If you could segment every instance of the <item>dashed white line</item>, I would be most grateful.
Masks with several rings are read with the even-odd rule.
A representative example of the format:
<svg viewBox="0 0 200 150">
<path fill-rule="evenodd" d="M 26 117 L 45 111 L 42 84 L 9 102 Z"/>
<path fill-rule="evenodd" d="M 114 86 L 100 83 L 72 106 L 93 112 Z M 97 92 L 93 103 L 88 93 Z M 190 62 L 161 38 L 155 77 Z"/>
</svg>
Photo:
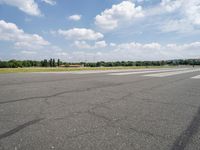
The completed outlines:
<svg viewBox="0 0 200 150">
<path fill-rule="evenodd" d="M 196 72 L 200 71 L 200 69 L 191 69 L 193 70 L 189 69 L 191 70 L 180 71 L 170 72 L 162 73 L 152 74 L 148 74 L 143 76 L 157 77 L 164 77 L 176 75 L 187 73 Z"/>
<path fill-rule="evenodd" d="M 182 68 L 180 69 L 165 69 L 155 70 L 151 70 L 139 71 L 125 72 L 113 73 L 107 74 L 110 75 L 120 76 L 125 75 L 139 74 L 152 73 L 165 72 L 176 71 L 174 70 L 178 71 L 187 70 L 187 68 Z"/>
<path fill-rule="evenodd" d="M 190 77 L 193 79 L 200 79 L 200 75 L 196 75 L 198 76 Z"/>
<path fill-rule="evenodd" d="M 81 71 L 71 72 L 74 74 L 91 74 L 106 73 L 111 73 L 107 75 L 112 75 L 112 74 L 114 75 L 119 73 L 120 74 L 127 74 L 131 72 L 131 73 L 134 72 L 139 72 L 154 71 L 158 71 L 158 69 L 124 69 L 120 70 L 99 70 L 85 71 Z M 159 71 L 162 70 L 168 70 L 166 69 L 159 69 Z"/>
</svg>

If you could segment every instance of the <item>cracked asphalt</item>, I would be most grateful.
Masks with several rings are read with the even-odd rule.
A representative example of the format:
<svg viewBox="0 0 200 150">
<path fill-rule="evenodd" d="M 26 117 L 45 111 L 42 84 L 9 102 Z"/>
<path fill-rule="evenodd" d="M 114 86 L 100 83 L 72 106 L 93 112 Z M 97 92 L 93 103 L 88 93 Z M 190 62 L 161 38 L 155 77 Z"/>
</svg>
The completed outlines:
<svg viewBox="0 0 200 150">
<path fill-rule="evenodd" d="M 185 150 L 196 150 L 200 149 L 200 80 L 191 79 L 192 76 L 196 76 L 200 72 L 189 73 L 160 78 L 149 77 L 140 75 L 111 76 L 106 73 L 88 74 L 42 74 L 32 73 L 0 74 L 0 150 L 46 150 L 50 149 L 63 150 Z"/>
</svg>

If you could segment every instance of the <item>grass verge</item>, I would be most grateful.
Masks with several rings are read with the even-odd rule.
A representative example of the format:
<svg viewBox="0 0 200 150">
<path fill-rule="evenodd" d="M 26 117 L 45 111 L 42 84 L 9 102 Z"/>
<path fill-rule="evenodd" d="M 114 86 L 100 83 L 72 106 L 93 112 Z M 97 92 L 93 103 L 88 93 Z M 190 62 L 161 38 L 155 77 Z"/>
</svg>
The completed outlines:
<svg viewBox="0 0 200 150">
<path fill-rule="evenodd" d="M 91 67 L 75 68 L 64 68 L 60 67 L 52 68 L 48 67 L 46 68 L 40 67 L 42 68 L 33 68 L 35 67 L 27 68 L 0 68 L 0 73 L 17 73 L 34 72 L 60 72 L 77 71 L 81 71 L 98 70 L 108 70 L 125 69 L 140 69 L 161 68 L 169 68 L 169 66 L 147 66 L 149 67 L 143 66 L 133 66 L 129 67 Z"/>
</svg>

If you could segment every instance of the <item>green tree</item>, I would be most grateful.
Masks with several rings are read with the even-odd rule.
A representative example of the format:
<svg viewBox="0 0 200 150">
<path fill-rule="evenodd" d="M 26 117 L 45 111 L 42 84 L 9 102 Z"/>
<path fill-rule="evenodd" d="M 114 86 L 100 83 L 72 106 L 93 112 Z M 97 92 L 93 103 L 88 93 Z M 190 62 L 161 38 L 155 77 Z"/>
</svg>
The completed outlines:
<svg viewBox="0 0 200 150">
<path fill-rule="evenodd" d="M 56 63 L 54 58 L 52 61 L 52 67 L 56 67 Z"/>
<path fill-rule="evenodd" d="M 59 67 L 61 64 L 61 62 L 59 58 L 57 61 L 57 66 Z"/>
</svg>

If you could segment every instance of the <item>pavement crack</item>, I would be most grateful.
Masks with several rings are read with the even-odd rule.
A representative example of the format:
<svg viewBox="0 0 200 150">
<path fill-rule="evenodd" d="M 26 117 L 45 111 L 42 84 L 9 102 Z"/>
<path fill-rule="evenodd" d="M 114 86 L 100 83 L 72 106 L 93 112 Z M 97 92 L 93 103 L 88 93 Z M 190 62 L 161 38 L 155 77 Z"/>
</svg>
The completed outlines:
<svg viewBox="0 0 200 150">
<path fill-rule="evenodd" d="M 112 83 L 105 85 L 98 86 L 92 87 L 81 89 L 77 89 L 66 91 L 59 92 L 51 95 L 44 96 L 40 96 L 30 97 L 20 99 L 12 100 L 2 101 L 1 100 L 0 105 L 9 103 L 13 103 L 23 101 L 27 101 L 35 99 L 46 99 L 54 97 L 65 94 L 72 93 L 76 93 L 87 92 L 89 91 L 103 88 L 114 87 L 122 85 L 131 84 L 136 82 L 147 81 L 145 80 L 149 80 L 152 78 L 148 78 L 148 79 L 139 80 L 131 82 L 119 83 L 114 83 L 114 84 Z"/>
<path fill-rule="evenodd" d="M 14 134 L 27 127 L 37 123 L 44 119 L 45 118 L 39 118 L 41 119 L 36 119 L 32 120 L 20 125 L 15 128 L 4 133 L 0 135 L 0 140 L 1 140 Z"/>
<path fill-rule="evenodd" d="M 122 84 L 120 83 L 116 83 L 118 84 L 109 84 L 105 86 L 100 86 L 92 87 L 84 89 L 80 89 L 78 90 L 76 89 L 68 91 L 64 91 L 56 93 L 52 95 L 42 96 L 29 97 L 20 99 L 12 100 L 5 101 L 1 101 L 0 104 L 4 104 L 17 102 L 22 101 L 27 101 L 35 99 L 46 99 L 54 97 L 65 94 L 70 93 L 78 93 L 92 90 L 100 88 L 107 87 L 118 86 Z"/>
<path fill-rule="evenodd" d="M 9 103 L 13 103 L 23 101 L 27 101 L 35 99 L 46 99 L 58 96 L 63 94 L 72 93 L 78 93 L 88 91 L 94 90 L 102 88 L 115 87 L 117 86 L 129 84 L 136 83 L 140 82 L 145 81 L 151 80 L 153 77 L 151 78 L 144 79 L 128 82 L 120 83 L 116 83 L 112 84 L 112 83 L 105 85 L 98 86 L 94 87 L 90 87 L 85 89 L 81 89 L 77 90 L 78 89 L 67 91 L 59 92 L 52 95 L 43 96 L 29 97 L 20 99 L 12 100 L 2 101 L 1 100 L 0 105 Z M 144 89 L 138 92 L 143 92 L 145 90 L 151 90 L 162 87 L 162 86 L 166 86 L 166 82 L 165 84 L 156 85 L 156 86 L 146 89 Z M 182 78 L 182 79 L 175 80 L 171 82 L 168 82 L 167 85 L 172 84 L 175 82 L 178 82 L 183 80 L 186 78 Z"/>
</svg>

